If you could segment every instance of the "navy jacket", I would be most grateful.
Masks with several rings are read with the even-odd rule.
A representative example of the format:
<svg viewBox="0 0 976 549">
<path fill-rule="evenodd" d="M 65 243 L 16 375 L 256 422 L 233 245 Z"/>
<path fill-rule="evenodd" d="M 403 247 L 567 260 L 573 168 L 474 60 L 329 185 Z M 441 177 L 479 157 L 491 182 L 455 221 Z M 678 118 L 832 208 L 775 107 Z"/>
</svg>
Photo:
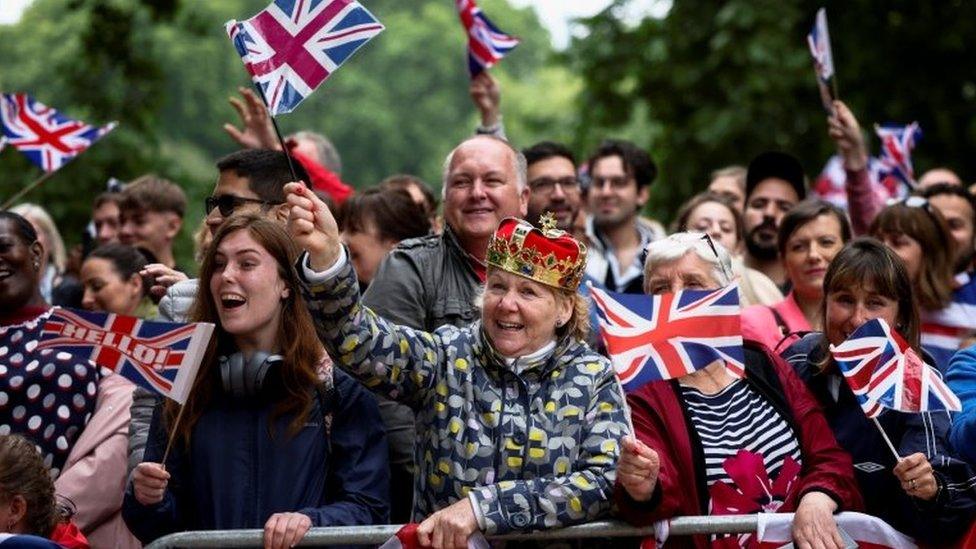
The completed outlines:
<svg viewBox="0 0 976 549">
<path fill-rule="evenodd" d="M 824 414 L 840 445 L 850 453 L 867 512 L 880 518 L 898 530 L 921 542 L 941 545 L 957 539 L 967 531 L 976 513 L 976 494 L 972 485 L 976 480 L 969 466 L 952 455 L 948 442 L 951 420 L 946 412 L 911 414 L 885 410 L 877 419 L 902 457 L 920 452 L 926 455 L 934 470 L 941 489 L 935 500 L 925 501 L 910 496 L 903 490 L 892 470 L 897 462 L 873 422 L 865 416 L 853 393 L 837 371 L 821 373 L 816 365 L 823 359 L 822 334 L 814 333 L 806 336 L 783 352 L 783 356 L 805 382 L 824 410 Z M 840 382 L 837 401 L 830 392 L 830 384 Z"/>
<path fill-rule="evenodd" d="M 123 516 L 131 531 L 145 543 L 176 531 L 195 530 L 262 528 L 272 513 L 299 512 L 310 516 L 313 527 L 326 526 L 382 524 L 388 520 L 389 470 L 385 434 L 374 397 L 347 374 L 334 369 L 334 390 L 327 396 L 318 395 L 306 425 L 294 438 L 288 435 L 289 416 L 275 419 L 274 439 L 268 429 L 273 403 L 258 398 L 245 402 L 232 400 L 220 390 L 193 430 L 189 451 L 176 442 L 165 465 L 172 476 L 162 502 L 145 507 L 134 498 L 131 481 L 124 498 Z M 168 442 L 160 421 L 161 407 L 156 407 L 144 460 L 158 463 Z M 323 404 L 331 410 L 331 436 L 327 436 L 322 410 Z"/>
</svg>

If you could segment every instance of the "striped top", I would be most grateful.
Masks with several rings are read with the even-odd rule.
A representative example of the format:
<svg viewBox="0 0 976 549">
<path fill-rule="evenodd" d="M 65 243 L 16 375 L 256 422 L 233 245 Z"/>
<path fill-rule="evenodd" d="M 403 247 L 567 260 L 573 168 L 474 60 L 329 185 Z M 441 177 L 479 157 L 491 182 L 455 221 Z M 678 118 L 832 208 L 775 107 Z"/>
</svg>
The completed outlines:
<svg viewBox="0 0 976 549">
<path fill-rule="evenodd" d="M 740 449 L 762 455 L 769 480 L 776 480 L 785 459 L 789 456 L 802 466 L 799 442 L 788 422 L 770 403 L 742 379 L 738 379 L 717 394 L 707 395 L 694 388 L 681 385 L 680 390 L 693 425 L 700 438 L 705 461 L 707 484 L 710 487 L 719 480 L 734 486 L 734 481 L 723 466 L 728 458 L 736 456 Z"/>
</svg>

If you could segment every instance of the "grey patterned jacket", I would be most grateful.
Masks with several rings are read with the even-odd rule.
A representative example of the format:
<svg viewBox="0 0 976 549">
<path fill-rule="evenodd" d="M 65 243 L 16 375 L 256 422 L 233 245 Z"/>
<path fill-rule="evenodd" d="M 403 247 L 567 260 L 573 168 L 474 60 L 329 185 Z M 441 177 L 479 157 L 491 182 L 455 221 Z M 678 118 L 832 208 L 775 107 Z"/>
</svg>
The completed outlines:
<svg viewBox="0 0 976 549">
<path fill-rule="evenodd" d="M 627 432 L 623 394 L 608 361 L 581 343 L 564 338 L 550 355 L 537 363 L 507 364 L 483 337 L 479 322 L 468 328 L 445 326 L 429 333 L 390 323 L 361 304 L 355 273 L 348 261 L 332 279 L 305 287 L 305 295 L 322 338 L 335 362 L 373 391 L 409 405 L 416 412 L 417 424 L 414 521 L 468 496 L 477 505 L 483 530 L 489 534 L 553 528 L 596 519 L 609 514 L 620 438 Z"/>
</svg>

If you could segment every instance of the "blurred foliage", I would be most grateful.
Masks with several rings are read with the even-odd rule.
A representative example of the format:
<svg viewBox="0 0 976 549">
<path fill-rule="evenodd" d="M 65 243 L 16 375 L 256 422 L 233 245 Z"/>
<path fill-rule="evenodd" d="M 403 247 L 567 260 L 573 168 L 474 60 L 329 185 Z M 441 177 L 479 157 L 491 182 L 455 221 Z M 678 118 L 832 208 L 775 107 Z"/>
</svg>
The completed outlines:
<svg viewBox="0 0 976 549">
<path fill-rule="evenodd" d="M 214 160 L 238 147 L 222 130 L 223 123 L 238 121 L 227 99 L 250 82 L 222 27 L 225 20 L 248 18 L 268 4 L 265 0 L 137 0 L 35 0 L 17 25 L 0 26 L 0 90 L 26 92 L 69 115 L 97 125 L 117 119 L 120 127 L 24 198 L 48 207 L 70 243 L 77 242 L 90 212 L 91 201 L 110 176 L 128 181 L 150 170 L 182 184 L 191 203 L 177 250 L 180 264 L 192 265 L 190 235 L 202 217 L 202 198 L 209 193 L 216 177 Z M 362 189 L 393 173 L 415 173 L 438 189 L 442 159 L 458 141 L 471 134 L 479 119 L 468 95 L 464 34 L 451 1 L 402 2 L 395 0 L 367 0 L 363 2 L 388 28 L 364 47 L 292 113 L 278 118 L 283 133 L 306 129 L 322 132 L 334 141 L 343 159 L 343 180 Z M 574 101 L 582 82 L 555 59 L 548 37 L 530 8 L 516 9 L 503 0 L 481 0 L 480 5 L 501 28 L 522 38 L 522 44 L 492 71 L 502 87 L 502 105 L 510 139 L 519 146 L 546 138 L 569 140 L 574 133 Z M 12 150 L 0 153 L 0 198 L 9 196 L 42 173 Z"/>
<path fill-rule="evenodd" d="M 605 135 L 623 135 L 650 149 L 662 170 L 653 190 L 650 211 L 666 221 L 682 200 L 706 187 L 709 171 L 732 163 L 745 164 L 757 153 L 773 148 L 791 151 L 801 158 L 809 177 L 815 177 L 832 151 L 804 36 L 810 31 L 817 8 L 826 5 L 840 93 L 870 135 L 869 149 L 877 155 L 877 141 L 871 129 L 874 123 L 919 121 L 925 134 L 914 155 L 917 174 L 934 165 L 949 165 L 971 179 L 976 171 L 976 157 L 965 153 L 976 145 L 976 58 L 966 48 L 966 41 L 976 33 L 976 3 L 957 0 L 936 3 L 865 0 L 776 1 L 772 0 L 676 0 L 664 19 L 647 18 L 637 25 L 626 26 L 618 17 L 626 0 L 621 0 L 584 23 L 590 35 L 574 41 L 567 54 L 575 72 L 585 79 L 579 100 L 581 121 L 574 139 L 577 148 L 589 149 Z"/>
</svg>

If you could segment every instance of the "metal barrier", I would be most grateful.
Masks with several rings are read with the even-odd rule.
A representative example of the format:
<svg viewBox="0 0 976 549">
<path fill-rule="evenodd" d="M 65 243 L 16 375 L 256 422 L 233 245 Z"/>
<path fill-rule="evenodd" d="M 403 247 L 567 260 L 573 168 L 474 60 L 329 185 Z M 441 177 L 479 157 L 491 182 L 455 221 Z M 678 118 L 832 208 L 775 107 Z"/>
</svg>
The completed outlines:
<svg viewBox="0 0 976 549">
<path fill-rule="evenodd" d="M 186 532 L 168 535 L 148 545 L 144 549 L 194 548 L 199 547 L 215 548 L 224 547 L 263 547 L 263 530 L 257 529 L 239 530 Z M 601 521 L 559 529 L 495 536 L 488 536 L 488 540 L 532 540 L 622 537 L 643 537 L 654 535 L 654 527 L 637 528 L 618 521 Z M 348 526 L 311 529 L 301 541 L 302 546 L 324 546 L 346 544 L 381 544 L 394 535 L 402 525 L 378 525 L 374 526 Z M 743 533 L 755 532 L 758 524 L 758 515 L 732 515 L 728 516 L 690 516 L 674 518 L 670 521 L 669 536 L 700 534 Z"/>
</svg>

